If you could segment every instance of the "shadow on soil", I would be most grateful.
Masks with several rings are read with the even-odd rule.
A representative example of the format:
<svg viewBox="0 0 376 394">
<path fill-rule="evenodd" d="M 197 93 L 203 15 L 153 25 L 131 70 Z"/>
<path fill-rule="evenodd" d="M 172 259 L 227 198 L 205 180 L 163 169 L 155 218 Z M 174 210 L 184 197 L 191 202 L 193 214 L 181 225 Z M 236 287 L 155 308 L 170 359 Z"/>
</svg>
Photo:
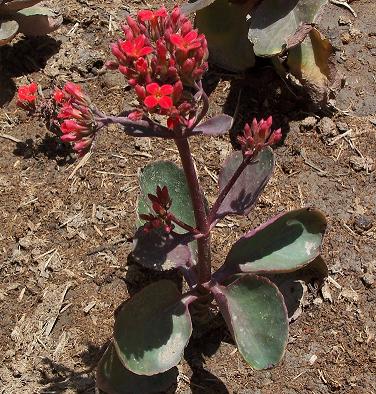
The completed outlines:
<svg viewBox="0 0 376 394">
<path fill-rule="evenodd" d="M 322 116 L 328 116 L 331 112 L 327 109 L 321 109 L 311 101 L 306 91 L 300 86 L 290 84 L 277 73 L 271 63 L 267 60 L 261 59 L 257 59 L 255 67 L 241 74 L 232 74 L 215 66 L 211 66 L 203 82 L 204 90 L 209 96 L 213 93 L 220 81 L 228 81 L 230 85 L 225 102 L 223 106 L 223 112 L 234 117 L 234 123 L 230 133 L 230 137 L 234 148 L 239 149 L 238 143 L 236 137 L 243 129 L 245 123 L 251 123 L 254 118 L 266 118 L 271 114 L 273 118 L 273 130 L 281 127 L 283 131 L 284 139 L 289 130 L 289 122 L 301 120 L 312 114 L 316 114 Z M 283 141 L 279 142 L 282 146 Z"/>
<path fill-rule="evenodd" d="M 92 344 L 88 344 L 87 350 L 78 355 L 81 361 L 87 369 L 82 372 L 78 372 L 73 369 L 67 367 L 61 363 L 57 363 L 49 358 L 45 358 L 41 361 L 44 365 L 43 369 L 40 373 L 41 375 L 40 382 L 44 387 L 40 392 L 45 394 L 50 393 L 62 393 L 69 389 L 77 393 L 94 393 L 95 389 L 95 382 L 94 373 L 95 367 L 108 345 L 109 341 L 106 345 L 100 348 Z"/>
<path fill-rule="evenodd" d="M 44 68 L 49 58 L 58 52 L 61 44 L 54 39 L 48 36 L 32 37 L 22 39 L 12 45 L 7 45 L 0 47 L 0 107 L 11 101 L 16 92 L 17 88 L 12 78 L 30 74 Z"/>
<path fill-rule="evenodd" d="M 72 148 L 70 144 L 66 144 L 62 143 L 58 135 L 50 135 L 46 134 L 40 142 L 36 142 L 30 138 L 24 141 L 15 143 L 17 144 L 13 152 L 15 155 L 27 159 L 38 156 L 41 154 L 51 160 L 55 160 L 58 165 L 61 166 L 68 164 L 71 164 L 76 161 L 74 157 Z"/>
</svg>

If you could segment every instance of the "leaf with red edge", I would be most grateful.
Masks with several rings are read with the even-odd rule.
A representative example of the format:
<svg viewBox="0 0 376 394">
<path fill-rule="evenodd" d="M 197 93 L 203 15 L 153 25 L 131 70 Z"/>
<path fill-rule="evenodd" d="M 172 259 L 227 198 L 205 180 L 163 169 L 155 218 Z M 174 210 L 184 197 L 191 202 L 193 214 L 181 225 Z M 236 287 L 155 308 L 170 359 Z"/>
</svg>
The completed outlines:
<svg viewBox="0 0 376 394">
<path fill-rule="evenodd" d="M 232 334 L 240 353 L 248 364 L 257 370 L 270 368 L 279 363 L 283 356 L 288 341 L 288 326 L 287 313 L 283 297 L 276 286 L 266 278 L 254 275 L 244 275 L 227 286 L 215 285 L 212 290 L 221 312 Z"/>
<path fill-rule="evenodd" d="M 324 215 L 318 210 L 311 208 L 303 208 L 278 215 L 268 221 L 257 228 L 247 233 L 242 237 L 232 246 L 224 264 L 214 275 L 217 278 L 232 274 L 239 272 L 252 273 L 273 273 L 290 272 L 295 271 L 303 267 L 316 258 L 321 253 L 321 246 L 327 223 Z"/>
<path fill-rule="evenodd" d="M 222 114 L 213 117 L 201 123 L 194 128 L 191 132 L 192 135 L 199 135 L 216 136 L 226 134 L 231 128 L 233 123 L 233 119 L 230 115 Z"/>
<path fill-rule="evenodd" d="M 220 206 L 215 216 L 217 220 L 229 215 L 246 215 L 250 212 L 271 176 L 274 168 L 274 155 L 271 148 L 266 148 L 259 153 L 255 161 L 249 164 L 243 171 L 229 192 Z M 221 192 L 243 161 L 243 156 L 241 152 L 237 151 L 232 153 L 230 157 L 225 162 L 219 176 L 219 186 Z"/>
<path fill-rule="evenodd" d="M 161 280 L 146 287 L 127 301 L 120 310 L 117 316 L 114 328 L 114 345 L 118 356 L 122 364 L 129 370 L 140 375 L 153 375 L 167 371 L 179 363 L 192 332 L 192 324 L 188 306 L 196 297 L 192 296 L 183 298 L 173 281 Z"/>
</svg>

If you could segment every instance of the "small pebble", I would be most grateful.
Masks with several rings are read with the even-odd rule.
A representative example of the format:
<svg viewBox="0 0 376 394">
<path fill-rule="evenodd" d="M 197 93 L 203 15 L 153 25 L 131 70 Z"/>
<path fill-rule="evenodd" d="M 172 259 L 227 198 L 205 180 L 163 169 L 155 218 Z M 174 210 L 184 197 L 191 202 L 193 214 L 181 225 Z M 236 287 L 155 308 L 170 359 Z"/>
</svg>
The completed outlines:
<svg viewBox="0 0 376 394">
<path fill-rule="evenodd" d="M 362 280 L 363 284 L 367 287 L 369 288 L 373 286 L 375 282 L 375 278 L 374 274 L 370 273 L 367 273 L 363 275 Z"/>
<path fill-rule="evenodd" d="M 301 122 L 300 126 L 300 130 L 302 131 L 306 131 L 311 129 L 317 124 L 317 120 L 315 117 L 311 116 L 308 117 L 307 117 Z"/>
<path fill-rule="evenodd" d="M 343 133 L 349 130 L 348 124 L 344 122 L 339 122 L 341 121 L 337 122 L 336 121 L 336 125 L 340 133 Z"/>
<path fill-rule="evenodd" d="M 356 217 L 354 221 L 354 227 L 356 231 L 361 233 L 365 231 L 367 231 L 372 228 L 373 222 L 372 218 L 368 216 L 364 215 L 360 215 Z"/>
</svg>

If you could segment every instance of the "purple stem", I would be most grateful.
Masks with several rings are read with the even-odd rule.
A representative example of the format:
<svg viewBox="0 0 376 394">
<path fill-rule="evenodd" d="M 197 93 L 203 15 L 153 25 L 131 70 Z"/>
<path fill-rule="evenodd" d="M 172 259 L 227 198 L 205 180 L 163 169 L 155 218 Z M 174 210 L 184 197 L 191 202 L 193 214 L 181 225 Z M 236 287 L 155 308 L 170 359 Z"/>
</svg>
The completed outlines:
<svg viewBox="0 0 376 394">
<path fill-rule="evenodd" d="M 210 229 L 214 227 L 216 222 L 216 215 L 220 206 L 235 183 L 241 174 L 251 161 L 252 156 L 250 156 L 243 159 L 243 160 L 226 185 L 220 193 L 211 209 L 208 217 L 208 221 L 210 225 Z"/>
<path fill-rule="evenodd" d="M 100 125 L 100 127 L 108 126 L 110 124 L 116 124 L 124 126 L 124 131 L 129 135 L 135 137 L 156 137 L 172 139 L 174 135 L 172 131 L 166 127 L 160 125 L 150 120 L 146 120 L 132 121 L 128 117 L 124 116 L 109 116 L 97 110 L 95 112 L 96 117 L 95 119 Z"/>
<path fill-rule="evenodd" d="M 185 174 L 193 206 L 197 229 L 204 235 L 197 240 L 198 248 L 198 262 L 197 266 L 199 283 L 207 282 L 211 276 L 211 261 L 210 238 L 210 229 L 207 217 L 203 196 L 193 161 L 188 141 L 186 138 L 174 139 L 178 149 Z"/>
</svg>

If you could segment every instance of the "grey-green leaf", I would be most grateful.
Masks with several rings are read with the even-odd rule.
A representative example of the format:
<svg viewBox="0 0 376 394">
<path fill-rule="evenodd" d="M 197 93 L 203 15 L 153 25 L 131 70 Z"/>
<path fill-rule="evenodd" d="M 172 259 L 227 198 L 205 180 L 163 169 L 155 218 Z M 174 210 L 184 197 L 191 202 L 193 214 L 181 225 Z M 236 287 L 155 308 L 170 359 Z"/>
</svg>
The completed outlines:
<svg viewBox="0 0 376 394">
<path fill-rule="evenodd" d="M 231 3 L 227 0 L 216 0 L 215 2 L 197 12 L 195 22 L 197 27 L 201 33 L 205 34 L 208 43 L 209 53 L 209 60 L 213 63 L 230 71 L 239 72 L 244 70 L 253 66 L 255 62 L 255 58 L 251 44 L 247 38 L 249 27 L 247 16 L 254 6 L 255 0 L 249 0 L 242 4 L 237 4 Z"/>
<path fill-rule="evenodd" d="M 166 280 L 161 280 L 146 287 L 126 302 L 118 313 L 114 328 L 114 345 L 120 360 L 125 367 L 136 374 L 149 376 L 167 371 L 179 363 L 192 332 L 192 324 L 187 304 L 182 301 L 180 293 L 173 282 Z"/>
<path fill-rule="evenodd" d="M 236 272 L 258 273 L 262 272 L 266 273 L 289 272 L 294 271 L 304 266 L 313 260 L 320 254 L 323 237 L 326 227 L 326 220 L 324 216 L 320 211 L 310 208 L 304 208 L 285 213 L 277 216 L 255 229 L 247 233 L 233 245 L 227 257 L 224 265 L 220 271 L 235 273 Z"/>
<path fill-rule="evenodd" d="M 194 227 L 196 227 L 192 204 L 188 187 L 184 173 L 176 164 L 168 161 L 158 161 L 148 165 L 142 169 L 139 180 L 141 191 L 138 203 L 138 215 L 143 214 L 148 214 L 149 212 L 150 201 L 147 196 L 149 194 L 156 194 L 156 190 L 157 186 L 167 186 L 172 200 L 172 205 L 170 211 L 178 218 L 184 222 Z M 179 233 L 184 233 L 187 231 L 176 225 L 175 231 Z M 143 222 L 139 221 L 141 225 Z"/>
<path fill-rule="evenodd" d="M 287 313 L 283 298 L 277 287 L 266 278 L 253 275 L 244 275 L 226 287 L 217 285 L 213 290 L 216 300 L 236 343 L 240 353 L 248 364 L 257 370 L 270 368 L 279 363 L 283 356 L 288 338 L 288 326 Z"/>
<path fill-rule="evenodd" d="M 21 10 L 14 14 L 14 19 L 18 22 L 20 27 L 19 30 L 22 33 L 28 36 L 38 36 L 48 34 L 54 31 L 59 28 L 63 21 L 63 17 L 57 14 L 47 8 L 43 7 L 31 7 Z"/>
<path fill-rule="evenodd" d="M 7 13 L 12 13 L 26 8 L 31 7 L 41 2 L 41 0 L 13 0 L 11 1 L 7 1 L 4 3 L 0 5 L 0 14 Z"/>
<path fill-rule="evenodd" d="M 11 41 L 17 33 L 18 31 L 19 26 L 17 22 L 13 20 L 1 20 L 0 18 L 0 46 L 5 45 Z"/>
<path fill-rule="evenodd" d="M 316 19 L 322 6 L 328 2 L 328 0 L 263 0 L 251 14 L 251 22 L 248 34 L 248 38 L 254 45 L 254 51 L 257 56 L 264 56 L 268 57 L 280 54 L 287 45 L 290 37 L 294 35 L 302 24 L 313 23 Z"/>
<path fill-rule="evenodd" d="M 123 394 L 146 393 L 158 393 L 167 391 L 172 385 L 176 383 L 178 372 L 177 368 L 173 368 L 163 373 L 151 376 L 144 376 L 135 374 L 124 368 L 117 355 L 113 344 L 111 343 L 102 357 L 97 367 L 96 378 L 96 386 L 106 394 Z"/>
</svg>

